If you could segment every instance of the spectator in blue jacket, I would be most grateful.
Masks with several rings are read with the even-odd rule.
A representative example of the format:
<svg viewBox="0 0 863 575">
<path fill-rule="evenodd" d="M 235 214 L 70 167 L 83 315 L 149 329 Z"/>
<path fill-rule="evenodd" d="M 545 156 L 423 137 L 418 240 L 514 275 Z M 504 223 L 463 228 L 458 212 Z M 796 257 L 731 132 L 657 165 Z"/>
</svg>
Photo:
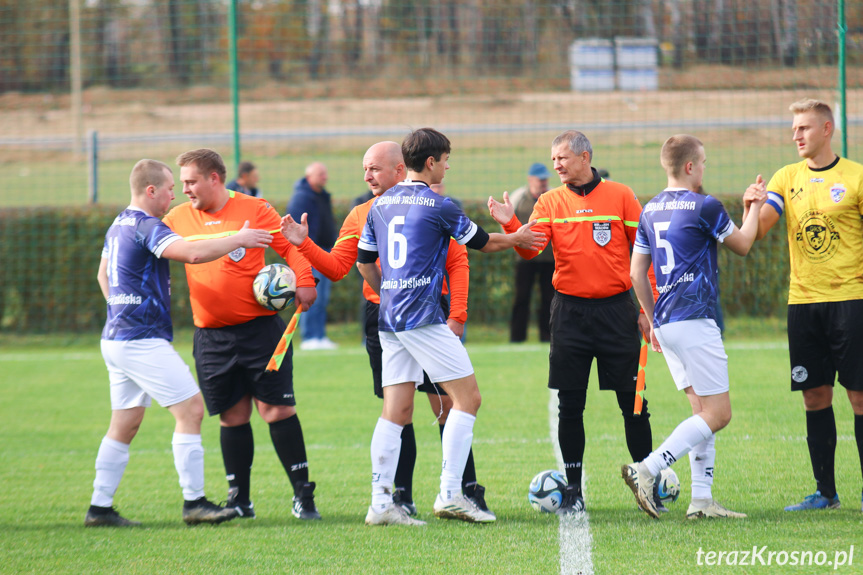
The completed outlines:
<svg viewBox="0 0 863 575">
<path fill-rule="evenodd" d="M 307 220 L 309 237 L 313 242 L 326 251 L 330 251 L 337 237 L 337 230 L 332 208 L 331 197 L 325 188 L 328 177 L 327 167 L 322 163 L 315 162 L 306 167 L 305 177 L 295 183 L 293 195 L 289 203 L 287 211 L 295 221 Z M 332 282 L 313 268 L 313 274 L 319 281 L 317 288 L 318 297 L 314 305 L 299 317 L 301 341 L 300 350 L 328 349 L 334 349 L 338 346 L 326 336 L 326 311 Z"/>
</svg>

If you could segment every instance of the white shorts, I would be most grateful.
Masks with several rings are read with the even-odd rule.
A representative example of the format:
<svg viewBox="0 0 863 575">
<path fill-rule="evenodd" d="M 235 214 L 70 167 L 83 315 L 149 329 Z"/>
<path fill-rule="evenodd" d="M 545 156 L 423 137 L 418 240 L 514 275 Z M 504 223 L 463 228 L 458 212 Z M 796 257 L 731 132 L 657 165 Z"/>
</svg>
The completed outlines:
<svg viewBox="0 0 863 575">
<path fill-rule="evenodd" d="M 691 386 L 696 395 L 701 396 L 715 395 L 729 391 L 728 363 L 721 337 L 721 332 L 713 319 L 695 319 L 665 324 L 655 329 L 656 337 L 660 344 L 668 366 L 678 390 L 682 390 Z"/>
<path fill-rule="evenodd" d="M 417 386 L 423 383 L 423 370 L 428 374 L 431 381 L 435 383 L 451 381 L 472 375 L 474 371 L 466 350 L 456 335 L 444 324 L 431 324 L 416 329 L 399 332 L 378 332 L 382 349 L 382 387 L 413 381 Z"/>
<path fill-rule="evenodd" d="M 113 410 L 127 409 L 140 406 L 150 407 L 152 397 L 162 407 L 169 407 L 193 397 L 199 390 L 189 368 L 169 342 L 163 339 L 147 339 L 124 341 L 101 340 L 101 349 L 109 374 L 111 405 Z"/>
</svg>

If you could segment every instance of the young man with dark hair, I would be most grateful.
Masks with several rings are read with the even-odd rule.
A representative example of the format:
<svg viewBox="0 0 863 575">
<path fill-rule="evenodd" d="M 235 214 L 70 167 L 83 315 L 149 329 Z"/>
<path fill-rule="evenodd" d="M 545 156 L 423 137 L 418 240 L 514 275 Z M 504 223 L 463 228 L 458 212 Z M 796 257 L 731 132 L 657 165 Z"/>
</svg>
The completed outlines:
<svg viewBox="0 0 863 575">
<path fill-rule="evenodd" d="M 357 260 L 357 246 L 374 199 L 406 179 L 406 169 L 399 144 L 389 141 L 374 143 L 363 156 L 364 179 L 369 187 L 371 197 L 352 209 L 345 220 L 332 250 L 328 252 L 318 247 L 309 236 L 307 221 L 295 222 L 289 214 L 282 218 L 282 232 L 310 262 L 314 268 L 334 282 L 345 278 Z M 446 277 L 443 282 L 443 293 L 440 299 L 448 327 L 458 336 L 463 335 L 467 314 L 469 279 L 469 266 L 466 248 L 450 238 L 445 267 Z M 394 479 L 394 502 L 400 505 L 412 516 L 418 514 L 412 491 L 412 480 L 417 451 L 413 425 L 409 422 L 403 426 L 401 447 Z M 365 300 L 365 326 L 366 346 L 373 377 L 373 389 L 376 396 L 383 399 L 382 374 L 382 353 L 378 325 L 380 298 L 364 280 L 362 289 Z M 427 394 L 433 413 L 437 416 L 442 436 L 453 401 L 441 387 L 435 384 L 424 373 L 424 382 L 416 389 Z M 485 498 L 485 488 L 477 482 L 472 450 L 468 456 L 462 483 L 463 493 L 485 511 L 489 511 Z"/>
<path fill-rule="evenodd" d="M 434 504 L 435 516 L 474 522 L 492 522 L 496 516 L 481 509 L 462 493 L 462 477 L 473 437 L 473 427 L 481 399 L 473 369 L 466 351 L 456 335 L 448 327 L 439 303 L 450 236 L 463 245 L 486 252 L 501 251 L 515 246 L 530 249 L 541 242 L 541 237 L 530 230 L 534 222 L 529 223 L 512 235 L 488 234 L 468 218 L 452 201 L 433 192 L 429 186 L 442 181 L 448 166 L 450 143 L 444 135 L 429 127 L 411 133 L 401 146 L 409 177 L 376 199 L 370 211 L 358 247 L 358 269 L 374 291 L 380 294 L 379 333 L 383 354 L 383 411 L 375 429 L 371 444 L 372 474 L 372 501 L 365 520 L 368 525 L 400 524 L 424 525 L 393 503 L 393 481 L 399 453 L 403 426 L 410 422 L 415 388 L 422 382 L 424 370 L 432 382 L 442 386 L 454 401 L 442 437 L 443 457 L 440 490 Z"/>
</svg>

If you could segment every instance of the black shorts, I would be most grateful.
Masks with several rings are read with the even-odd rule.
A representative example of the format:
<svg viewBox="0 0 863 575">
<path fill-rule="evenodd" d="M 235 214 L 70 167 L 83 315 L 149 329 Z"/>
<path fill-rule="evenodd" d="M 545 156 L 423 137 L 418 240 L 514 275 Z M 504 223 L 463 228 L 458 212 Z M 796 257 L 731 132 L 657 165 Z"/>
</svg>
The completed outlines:
<svg viewBox="0 0 863 575">
<path fill-rule="evenodd" d="M 551 304 L 550 320 L 549 389 L 580 390 L 588 387 L 590 369 L 593 359 L 597 359 L 598 377 L 600 389 L 623 391 L 635 391 L 641 342 L 637 323 L 638 311 L 628 291 L 603 299 L 587 299 L 567 295 L 556 291 Z"/>
<path fill-rule="evenodd" d="M 265 369 L 286 327 L 284 321 L 277 315 L 259 317 L 242 324 L 218 328 L 196 328 L 193 348 L 199 384 L 210 416 L 221 413 L 236 405 L 247 393 L 266 404 L 296 406 L 293 389 L 292 372 L 292 344 L 288 348 L 279 372 L 267 372 Z"/>
<path fill-rule="evenodd" d="M 788 335 L 792 391 L 799 391 L 826 385 L 834 385 L 837 373 L 840 384 L 851 391 L 863 391 L 863 300 L 849 300 L 847 301 L 788 305 Z"/>
<path fill-rule="evenodd" d="M 379 310 L 380 305 L 366 300 L 365 311 L 365 325 L 366 347 L 373 376 L 374 395 L 383 399 L 382 376 L 382 350 L 378 332 Z M 424 381 L 417 389 L 423 392 L 431 394 L 447 395 L 443 388 L 431 382 L 427 374 L 423 371 Z M 448 301 L 443 297 L 441 302 L 446 316 L 449 309 Z"/>
</svg>

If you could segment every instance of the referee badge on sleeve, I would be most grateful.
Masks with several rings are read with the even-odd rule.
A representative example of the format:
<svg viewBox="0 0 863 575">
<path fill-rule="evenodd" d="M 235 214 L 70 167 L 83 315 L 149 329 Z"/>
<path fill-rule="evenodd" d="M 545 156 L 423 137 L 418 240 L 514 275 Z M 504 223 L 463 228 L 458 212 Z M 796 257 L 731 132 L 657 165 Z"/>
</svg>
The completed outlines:
<svg viewBox="0 0 863 575">
<path fill-rule="evenodd" d="M 600 246 L 604 246 L 608 244 L 611 239 L 611 222 L 605 221 L 607 222 L 592 222 L 593 228 L 593 240 Z"/>
</svg>

